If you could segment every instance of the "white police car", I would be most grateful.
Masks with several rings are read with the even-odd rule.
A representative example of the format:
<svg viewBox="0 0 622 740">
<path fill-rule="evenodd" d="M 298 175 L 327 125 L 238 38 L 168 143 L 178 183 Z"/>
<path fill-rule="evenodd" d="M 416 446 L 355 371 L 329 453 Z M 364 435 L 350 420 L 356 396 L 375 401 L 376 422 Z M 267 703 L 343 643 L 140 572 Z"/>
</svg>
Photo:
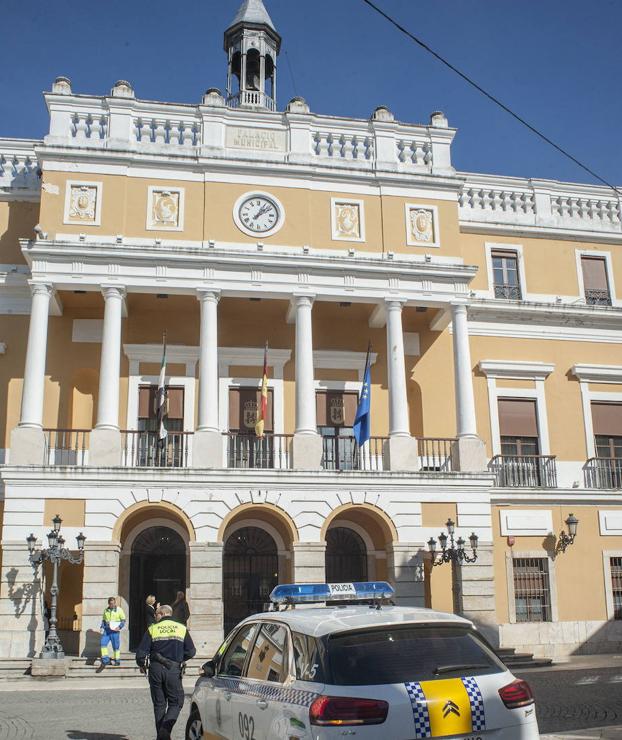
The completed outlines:
<svg viewBox="0 0 622 740">
<path fill-rule="evenodd" d="M 527 683 L 514 678 L 468 619 L 427 609 L 381 606 L 381 600 L 391 598 L 394 590 L 384 582 L 348 584 L 277 585 L 270 598 L 281 610 L 254 615 L 242 621 L 229 635 L 213 659 L 204 664 L 192 698 L 191 712 L 186 729 L 186 740 L 225 738 L 229 740 L 329 740 L 347 737 L 369 740 L 415 740 L 432 737 L 459 738 L 466 740 L 533 740 L 539 738 L 533 695 Z M 373 604 L 294 608 L 299 603 L 370 600 Z"/>
</svg>

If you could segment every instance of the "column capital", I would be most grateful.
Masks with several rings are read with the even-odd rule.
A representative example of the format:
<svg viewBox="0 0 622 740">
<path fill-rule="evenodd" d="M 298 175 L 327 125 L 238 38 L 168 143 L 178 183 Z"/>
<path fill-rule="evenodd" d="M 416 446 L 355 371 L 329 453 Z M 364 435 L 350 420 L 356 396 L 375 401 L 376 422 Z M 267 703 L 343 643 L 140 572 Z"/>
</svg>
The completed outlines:
<svg viewBox="0 0 622 740">
<path fill-rule="evenodd" d="M 451 309 L 453 314 L 466 314 L 468 309 L 468 303 L 451 303 Z"/>
<path fill-rule="evenodd" d="M 126 294 L 126 290 L 125 286 L 117 285 L 110 285 L 102 284 L 101 287 L 101 292 L 105 300 L 112 298 L 118 298 L 123 299 Z"/>
<path fill-rule="evenodd" d="M 403 297 L 386 297 L 384 300 L 387 311 L 401 311 L 406 303 L 407 299 Z"/>
<path fill-rule="evenodd" d="M 33 296 L 38 294 L 40 295 L 44 295 L 48 297 L 51 297 L 55 289 L 53 284 L 31 280 L 28 281 L 32 297 Z"/>
<path fill-rule="evenodd" d="M 220 290 L 205 287 L 201 287 L 196 289 L 196 297 L 199 302 L 211 302 L 218 303 L 220 299 Z"/>
<path fill-rule="evenodd" d="M 294 302 L 296 306 L 308 306 L 312 307 L 314 302 L 316 298 L 316 294 L 306 293 L 294 293 L 292 297 Z"/>
</svg>

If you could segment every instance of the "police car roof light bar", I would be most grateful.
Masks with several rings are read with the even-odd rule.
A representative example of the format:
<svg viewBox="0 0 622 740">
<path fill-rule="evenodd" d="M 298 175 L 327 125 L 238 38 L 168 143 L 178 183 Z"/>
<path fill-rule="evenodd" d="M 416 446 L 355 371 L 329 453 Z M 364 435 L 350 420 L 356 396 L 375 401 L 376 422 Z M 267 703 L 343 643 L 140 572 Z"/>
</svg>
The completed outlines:
<svg viewBox="0 0 622 740">
<path fill-rule="evenodd" d="M 394 595 L 394 590 L 387 582 L 377 581 L 375 582 L 343 583 L 337 584 L 282 584 L 275 587 L 270 595 L 270 601 L 277 605 L 292 605 L 310 603 L 316 603 L 328 601 L 361 601 L 391 599 Z"/>
</svg>

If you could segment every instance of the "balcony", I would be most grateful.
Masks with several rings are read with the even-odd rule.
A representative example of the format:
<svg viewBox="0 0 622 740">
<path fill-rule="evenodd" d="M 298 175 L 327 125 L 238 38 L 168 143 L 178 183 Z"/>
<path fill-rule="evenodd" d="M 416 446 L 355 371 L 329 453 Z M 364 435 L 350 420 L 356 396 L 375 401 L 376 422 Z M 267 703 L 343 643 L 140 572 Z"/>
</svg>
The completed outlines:
<svg viewBox="0 0 622 740">
<path fill-rule="evenodd" d="M 614 490 L 622 488 L 622 458 L 609 458 L 594 457 L 587 460 L 583 469 L 585 487 L 589 489 Z"/>
<path fill-rule="evenodd" d="M 520 301 L 522 298 L 521 289 L 519 285 L 502 284 L 494 284 L 494 295 L 496 299 L 515 300 Z"/>
<path fill-rule="evenodd" d="M 84 429 L 48 429 L 43 429 L 45 442 L 44 449 L 44 459 L 43 464 L 49 466 L 83 466 L 88 464 L 88 454 L 90 430 Z"/>
<path fill-rule="evenodd" d="M 233 432 L 223 433 L 227 445 L 226 453 L 227 467 L 237 469 L 288 469 L 290 465 L 289 450 L 293 435 L 268 434 L 260 438 L 252 434 L 244 434 Z"/>
<path fill-rule="evenodd" d="M 604 306 L 612 306 L 611 296 L 609 290 L 603 289 L 585 288 L 585 299 L 587 305 Z"/>
<path fill-rule="evenodd" d="M 491 459 L 488 469 L 496 475 L 496 485 L 500 487 L 521 488 L 557 488 L 556 458 L 552 455 L 496 455 Z"/>
<path fill-rule="evenodd" d="M 121 434 L 122 438 L 122 465 L 126 467 L 142 467 L 181 468 L 189 466 L 191 448 L 192 432 L 179 432 L 169 431 L 166 438 L 162 440 L 158 440 L 158 433 L 154 431 L 123 430 Z"/>
</svg>

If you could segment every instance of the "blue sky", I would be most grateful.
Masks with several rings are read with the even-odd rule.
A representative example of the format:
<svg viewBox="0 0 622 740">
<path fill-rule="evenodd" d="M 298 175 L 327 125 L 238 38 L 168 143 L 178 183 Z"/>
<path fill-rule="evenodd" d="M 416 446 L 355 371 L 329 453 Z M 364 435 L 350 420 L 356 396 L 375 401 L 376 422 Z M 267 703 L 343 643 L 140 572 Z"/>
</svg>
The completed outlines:
<svg viewBox="0 0 622 740">
<path fill-rule="evenodd" d="M 539 128 L 609 180 L 622 185 L 622 99 L 620 39 L 622 0 L 386 0 L 375 0 L 380 6 Z M 427 122 L 431 110 L 443 110 L 459 132 L 454 147 L 454 165 L 461 170 L 590 182 L 590 177 L 540 141 L 389 25 L 360 0 L 264 0 L 284 41 L 279 66 L 279 109 L 295 94 L 304 96 L 314 112 L 367 118 L 378 104 L 387 104 L 401 121 Z M 196 103 L 209 86 L 224 87 L 226 68 L 221 35 L 238 8 L 239 0 L 205 0 L 129 2 L 122 0 L 94 3 L 63 0 L 2 0 L 0 58 L 0 136 L 39 137 L 46 133 L 47 116 L 41 92 L 50 88 L 55 75 L 69 75 L 75 92 L 105 95 L 118 78 L 131 80 L 140 98 Z"/>
</svg>

